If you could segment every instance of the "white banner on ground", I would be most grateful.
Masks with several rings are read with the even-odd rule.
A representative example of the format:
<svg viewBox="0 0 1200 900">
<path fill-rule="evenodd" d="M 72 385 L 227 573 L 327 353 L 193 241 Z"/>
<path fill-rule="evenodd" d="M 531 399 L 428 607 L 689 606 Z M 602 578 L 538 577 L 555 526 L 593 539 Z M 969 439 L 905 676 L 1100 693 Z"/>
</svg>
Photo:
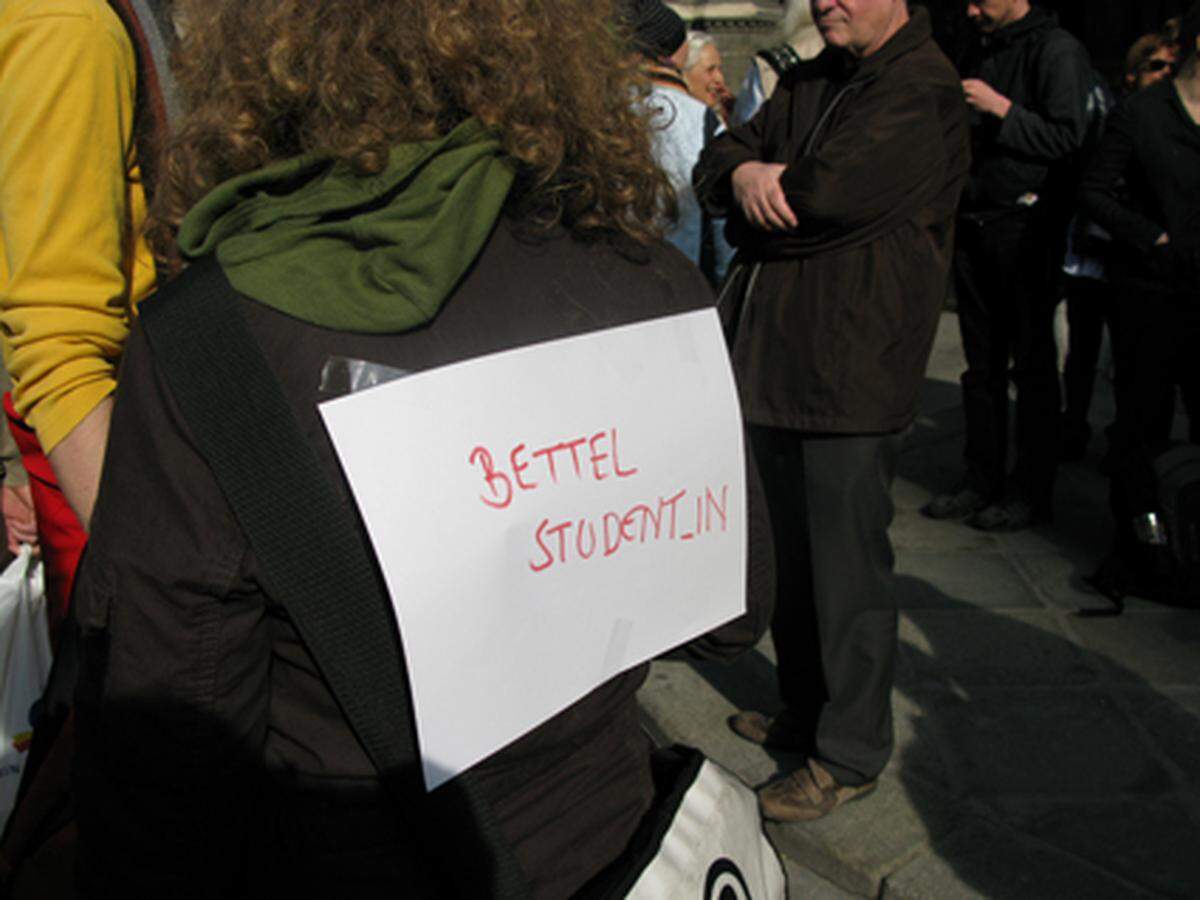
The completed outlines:
<svg viewBox="0 0 1200 900">
<path fill-rule="evenodd" d="M 534 345 L 428 371 L 321 405 L 321 411 L 373 541 L 403 634 L 426 785 L 431 790 L 521 736 L 614 676 L 744 612 L 747 534 L 742 425 L 733 379 L 716 313 L 704 310 Z"/>
</svg>

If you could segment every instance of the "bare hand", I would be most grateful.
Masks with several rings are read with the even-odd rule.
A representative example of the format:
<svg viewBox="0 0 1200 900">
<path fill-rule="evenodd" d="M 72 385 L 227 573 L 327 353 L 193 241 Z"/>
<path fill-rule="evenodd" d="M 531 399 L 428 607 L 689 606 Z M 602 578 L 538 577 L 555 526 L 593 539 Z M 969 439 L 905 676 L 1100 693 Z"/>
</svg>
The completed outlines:
<svg viewBox="0 0 1200 900">
<path fill-rule="evenodd" d="M 1158 247 L 1165 246 L 1170 244 L 1170 238 L 1168 232 L 1163 232 L 1157 239 L 1155 242 L 1155 246 Z"/>
<path fill-rule="evenodd" d="M 962 84 L 967 104 L 972 108 L 982 112 L 990 114 L 1002 119 L 1007 116 L 1012 106 L 1012 101 L 997 91 L 984 81 L 977 79 L 964 79 Z"/>
<path fill-rule="evenodd" d="M 734 196 L 748 221 L 762 229 L 778 231 L 793 229 L 798 226 L 798 221 L 786 199 L 780 180 L 786 166 L 780 163 L 745 162 L 734 170 L 731 180 Z"/>
<path fill-rule="evenodd" d="M 4 486 L 0 494 L 0 505 L 7 530 L 7 543 L 9 551 L 14 554 L 18 553 L 22 544 L 30 544 L 36 551 L 38 540 L 36 521 L 30 489 L 26 484 L 20 487 Z"/>
</svg>

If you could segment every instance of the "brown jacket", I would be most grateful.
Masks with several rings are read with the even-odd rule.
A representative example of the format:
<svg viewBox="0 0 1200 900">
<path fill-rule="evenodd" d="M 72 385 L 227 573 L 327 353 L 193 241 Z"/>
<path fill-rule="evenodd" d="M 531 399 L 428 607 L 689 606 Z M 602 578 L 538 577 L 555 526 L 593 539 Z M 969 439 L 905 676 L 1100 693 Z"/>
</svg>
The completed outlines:
<svg viewBox="0 0 1200 900">
<path fill-rule="evenodd" d="M 282 606 L 262 589 L 259 565 L 163 378 L 142 330 L 135 328 L 126 352 L 89 551 L 78 576 L 75 596 L 83 646 L 83 668 L 77 703 L 79 747 L 76 775 L 83 886 L 94 895 L 198 897 L 283 896 L 428 897 L 446 896 L 429 861 L 420 857 L 412 832 L 427 825 L 384 795 L 373 769 Z M 502 221 L 478 261 L 430 325 L 401 335 L 363 335 L 323 329 L 238 297 L 238 307 L 341 496 L 352 502 L 316 407 L 320 372 L 329 356 L 368 360 L 412 372 L 525 344 L 705 307 L 713 298 L 701 275 L 666 246 L 649 248 L 639 264 L 601 243 L 583 244 L 561 236 L 532 243 Z M 610 681 L 477 767 L 480 783 L 538 898 L 568 897 L 624 848 L 650 804 L 653 792 L 647 740 L 640 729 L 635 694 L 648 670 L 642 665 Z M 729 656 L 757 640 L 769 620 L 774 575 L 765 507 L 751 479 L 751 614 L 690 647 L 700 655 Z M 470 865 L 471 835 L 462 834 L 463 865 Z M 152 303 L 171 303 L 170 285 Z"/>
<path fill-rule="evenodd" d="M 820 433 L 880 433 L 897 431 L 910 424 L 946 288 L 951 256 L 955 209 L 969 169 L 969 143 L 964 95 L 955 70 L 933 42 L 927 12 L 917 8 L 912 19 L 882 49 L 858 64 L 833 49 L 787 73 L 768 103 L 752 120 L 718 138 L 703 154 L 694 175 L 699 197 L 713 215 L 730 215 L 729 237 L 740 250 L 721 298 L 722 312 L 732 330 L 732 353 L 748 422 Z M 733 200 L 730 177 L 736 166 L 748 161 L 786 163 L 781 183 L 800 224 L 793 232 L 765 232 L 747 224 Z"/>
</svg>

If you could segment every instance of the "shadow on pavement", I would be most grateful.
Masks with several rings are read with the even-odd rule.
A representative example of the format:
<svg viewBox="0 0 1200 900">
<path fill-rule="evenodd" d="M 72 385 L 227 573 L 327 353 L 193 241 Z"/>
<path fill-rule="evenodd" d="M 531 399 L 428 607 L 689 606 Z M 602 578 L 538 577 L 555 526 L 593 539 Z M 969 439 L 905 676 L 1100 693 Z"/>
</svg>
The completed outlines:
<svg viewBox="0 0 1200 900">
<path fill-rule="evenodd" d="M 1200 897 L 1200 662 L 1200 614 L 1172 610 L 1143 610 L 1125 620 L 1086 620 L 1041 606 L 989 609 L 943 593 L 928 582 L 909 576 L 898 579 L 902 591 L 901 646 L 895 703 L 897 749 L 877 792 L 818 823 L 786 826 L 774 835 L 784 853 L 855 893 L 891 897 L 1122 898 L 1146 895 Z M 778 709 L 779 703 L 768 647 L 733 664 L 686 663 L 732 708 Z M 802 763 L 799 755 L 772 751 L 749 772 L 756 784 Z M 1161 642 L 1153 679 L 1122 662 L 1139 648 L 1125 638 Z M 747 766 L 724 760 L 745 775 Z M 741 753 L 763 753 L 747 744 Z M 1127 624 L 1137 634 L 1121 635 Z"/>
<path fill-rule="evenodd" d="M 960 472 L 962 421 L 958 384 L 930 379 L 923 388 L 920 416 L 907 440 L 894 492 L 900 649 L 894 701 L 897 747 L 877 792 L 816 823 L 781 827 L 772 833 L 784 854 L 853 894 L 894 898 L 1056 898 L 1199 897 L 1200 886 L 1200 613 L 1134 602 L 1121 618 L 1081 618 L 1077 609 L 1106 603 L 1081 583 L 1107 549 L 1110 533 L 1106 482 L 1096 469 L 1098 441 L 1088 461 L 1060 469 L 1054 525 L 1008 535 L 983 534 L 957 522 L 932 522 L 918 512 L 933 492 L 951 488 Z M 782 753 L 768 755 L 731 735 L 723 719 L 736 708 L 778 709 L 770 642 L 729 667 L 690 662 L 685 673 L 657 663 L 644 701 L 668 718 L 664 701 L 693 703 L 694 725 L 677 716 L 674 739 L 690 737 L 753 784 L 799 765 L 799 756 Z"/>
</svg>

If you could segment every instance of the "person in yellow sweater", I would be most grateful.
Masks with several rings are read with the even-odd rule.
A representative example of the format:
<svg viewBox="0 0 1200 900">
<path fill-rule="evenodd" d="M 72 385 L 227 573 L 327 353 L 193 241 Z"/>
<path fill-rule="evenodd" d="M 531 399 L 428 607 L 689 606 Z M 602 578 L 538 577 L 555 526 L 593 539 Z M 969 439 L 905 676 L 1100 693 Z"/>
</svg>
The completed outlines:
<svg viewBox="0 0 1200 900">
<path fill-rule="evenodd" d="M 0 329 L 5 367 L 13 380 L 5 410 L 26 466 L 37 515 L 38 538 L 46 561 L 51 627 L 66 614 L 71 581 L 98 489 L 118 364 L 135 304 L 153 289 L 156 269 L 143 235 L 147 205 L 140 163 L 153 162 L 155 145 L 165 131 L 166 113 L 155 61 L 163 61 L 170 0 L 0 0 Z M 24 802 L 15 813 L 0 851 L 0 895 L 50 897 L 71 896 L 71 824 L 42 844 L 44 819 L 65 792 L 72 743 L 68 716 Z"/>
<path fill-rule="evenodd" d="M 133 43 L 120 17 L 104 0 L 0 0 L 0 250 L 0 318 L 5 364 L 13 379 L 12 405 L 34 430 L 68 503 L 84 524 L 89 519 L 99 479 L 118 359 L 128 331 L 131 306 L 154 287 L 153 259 L 142 237 L 146 206 L 134 144 L 138 68 Z"/>
</svg>

